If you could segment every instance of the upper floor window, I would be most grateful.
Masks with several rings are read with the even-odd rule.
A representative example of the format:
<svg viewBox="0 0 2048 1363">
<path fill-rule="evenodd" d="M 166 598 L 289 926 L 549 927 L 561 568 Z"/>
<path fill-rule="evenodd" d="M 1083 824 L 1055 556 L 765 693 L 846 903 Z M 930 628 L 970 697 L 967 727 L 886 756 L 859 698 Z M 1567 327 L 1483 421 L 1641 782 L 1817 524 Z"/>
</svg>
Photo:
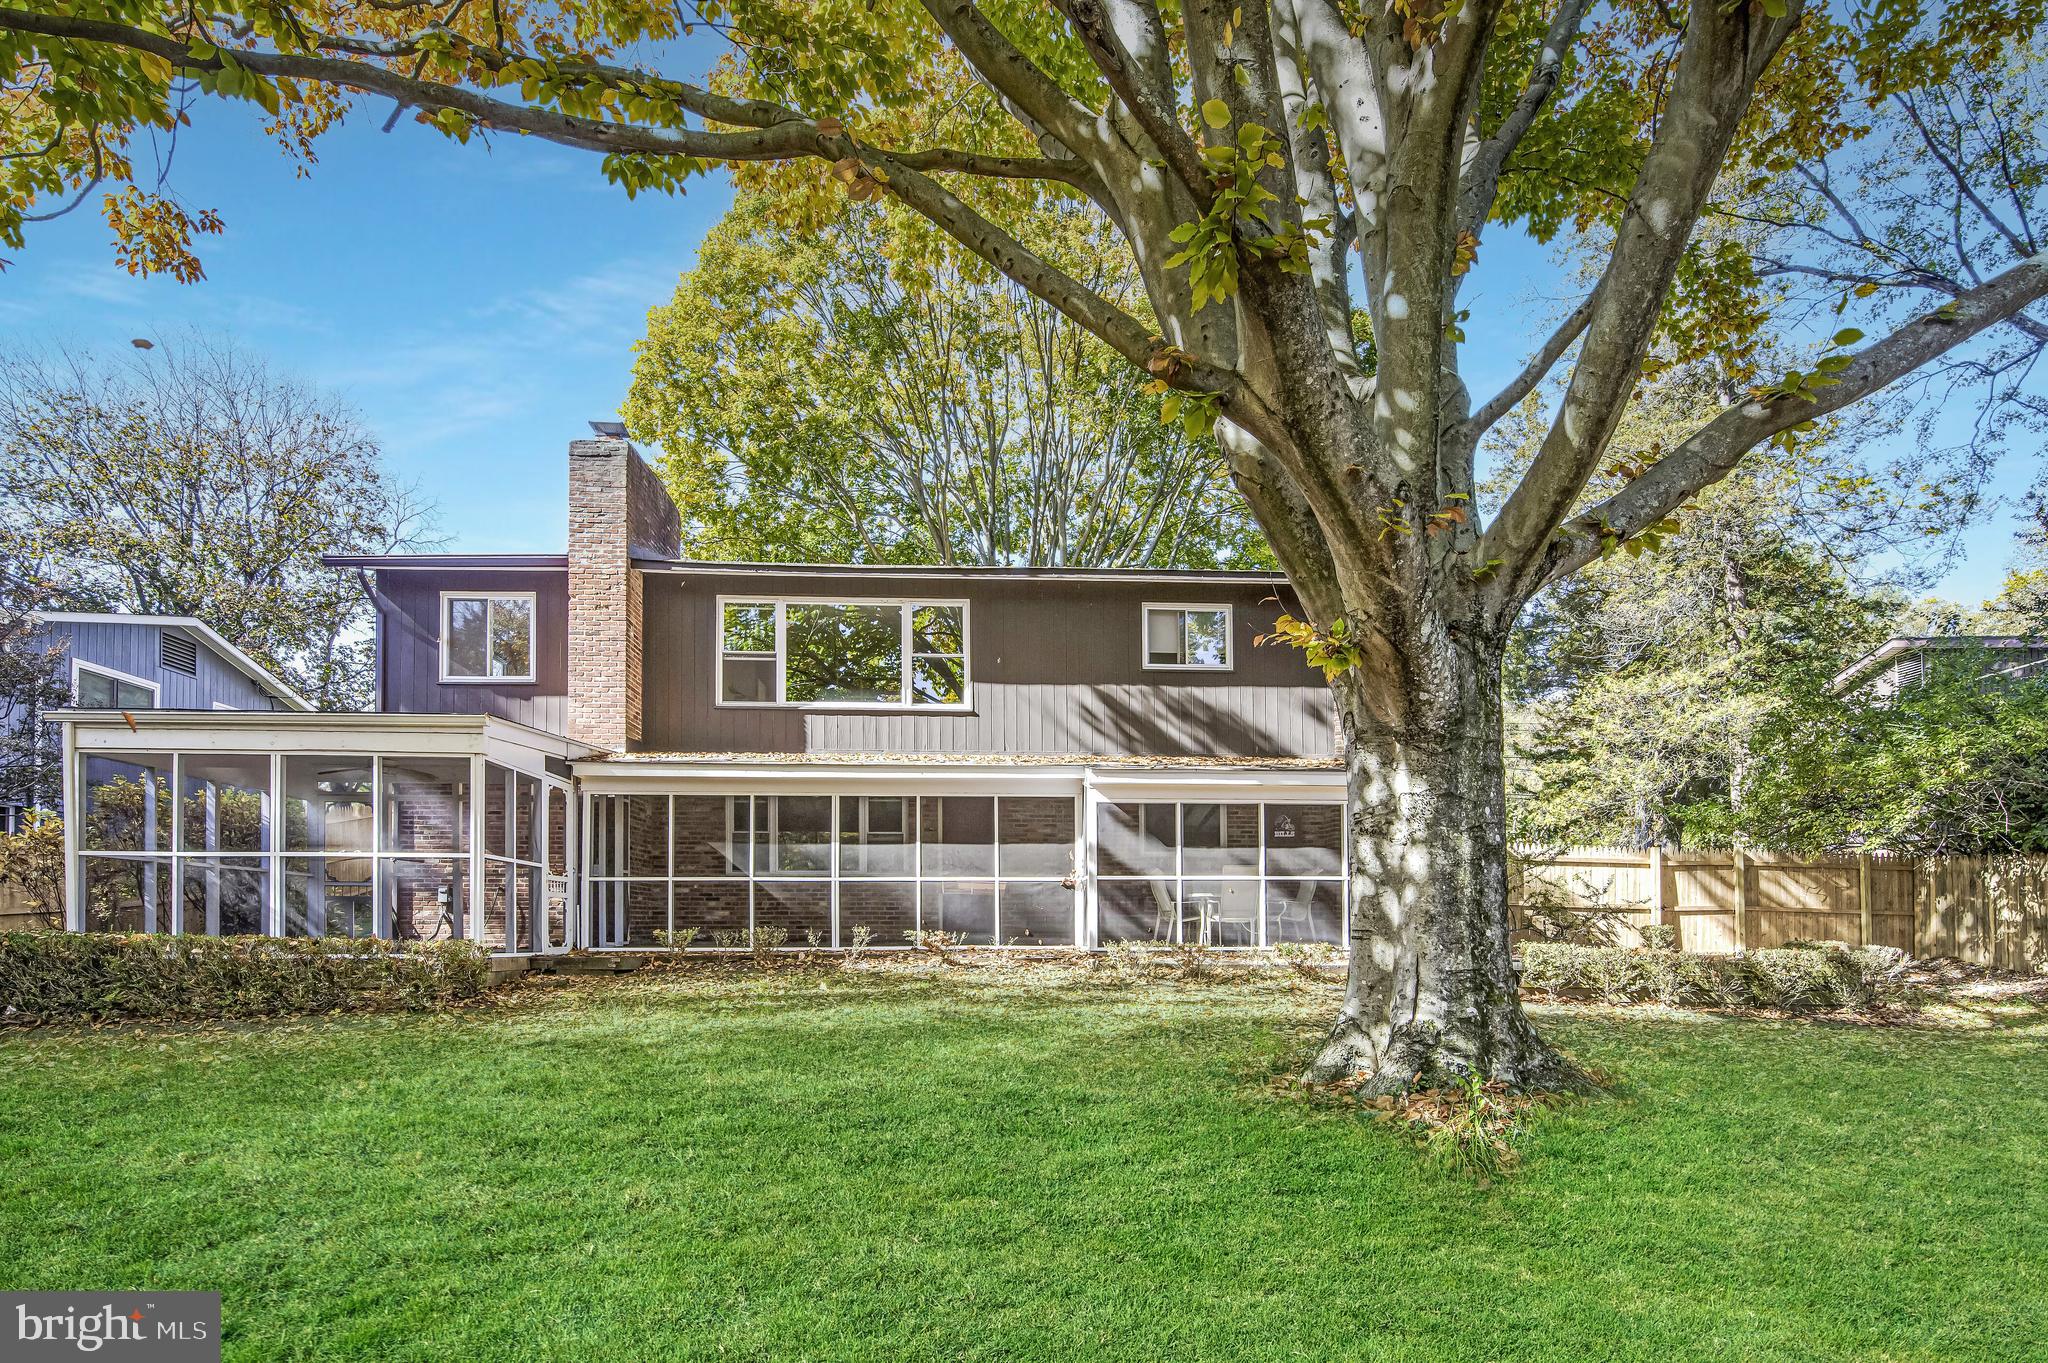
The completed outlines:
<svg viewBox="0 0 2048 1363">
<path fill-rule="evenodd" d="M 1144 666 L 1149 669 L 1203 669 L 1228 670 L 1232 667 L 1231 648 L 1232 609 L 1226 605 L 1147 604 L 1144 608 Z"/>
<path fill-rule="evenodd" d="M 798 599 L 776 601 L 720 600 L 719 702 L 728 705 L 803 705 L 961 707 L 967 703 L 967 608 L 965 602 Z"/>
<path fill-rule="evenodd" d="M 83 709 L 135 710 L 156 708 L 158 688 L 155 684 L 108 669 L 74 661 L 74 705 Z"/>
<path fill-rule="evenodd" d="M 533 634 L 536 596 L 532 593 L 442 593 L 441 680 L 527 682 L 533 681 Z"/>
</svg>

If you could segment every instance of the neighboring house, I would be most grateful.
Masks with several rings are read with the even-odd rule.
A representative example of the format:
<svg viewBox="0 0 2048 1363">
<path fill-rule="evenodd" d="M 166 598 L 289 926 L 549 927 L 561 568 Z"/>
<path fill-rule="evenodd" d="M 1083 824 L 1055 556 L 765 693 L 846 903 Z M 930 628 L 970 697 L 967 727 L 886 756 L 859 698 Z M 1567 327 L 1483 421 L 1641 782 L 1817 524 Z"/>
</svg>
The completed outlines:
<svg viewBox="0 0 2048 1363">
<path fill-rule="evenodd" d="M 2048 639 L 2020 636 L 1946 635 L 1938 636 L 1895 636 L 1840 672 L 1830 685 L 1836 695 L 1860 694 L 1867 699 L 1884 701 L 1937 675 L 1954 675 L 1956 670 L 1965 669 L 1985 685 L 2041 677 L 2048 666 Z"/>
<path fill-rule="evenodd" d="M 646 947 L 688 931 L 705 947 L 764 940 L 901 947 L 919 933 L 944 932 L 966 943 L 1088 947 L 1114 941 L 1193 941 L 1246 946 L 1343 939 L 1344 780 L 1328 686 L 1295 650 L 1255 644 L 1292 601 L 1283 577 L 1265 573 L 691 563 L 679 557 L 679 517 L 655 476 L 622 438 L 570 445 L 567 554 L 333 557 L 332 566 L 364 575 L 378 606 L 377 714 L 120 715 L 70 711 L 70 770 L 88 814 L 76 822 L 69 897 L 73 927 L 475 939 L 506 953 Z"/>
<path fill-rule="evenodd" d="M 278 678 L 205 623 L 191 617 L 48 611 L 37 611 L 32 646 L 50 650 L 75 708 L 133 712 L 143 710 L 309 710 L 310 706 Z M 62 810 L 61 792 L 52 791 L 23 802 L 0 802 L 0 829 L 16 830 L 26 803 Z"/>
</svg>

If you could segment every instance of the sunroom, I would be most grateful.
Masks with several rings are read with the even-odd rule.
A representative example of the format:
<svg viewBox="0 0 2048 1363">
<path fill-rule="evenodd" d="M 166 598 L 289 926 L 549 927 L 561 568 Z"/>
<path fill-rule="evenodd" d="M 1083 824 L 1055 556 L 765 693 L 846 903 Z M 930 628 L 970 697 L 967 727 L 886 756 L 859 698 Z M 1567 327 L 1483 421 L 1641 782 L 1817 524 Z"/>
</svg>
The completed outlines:
<svg viewBox="0 0 2048 1363">
<path fill-rule="evenodd" d="M 68 926 L 88 931 L 474 941 L 497 953 L 566 951 L 574 942 L 574 810 L 567 761 L 590 751 L 584 746 L 488 716 L 77 710 L 59 713 L 65 740 Z"/>
</svg>

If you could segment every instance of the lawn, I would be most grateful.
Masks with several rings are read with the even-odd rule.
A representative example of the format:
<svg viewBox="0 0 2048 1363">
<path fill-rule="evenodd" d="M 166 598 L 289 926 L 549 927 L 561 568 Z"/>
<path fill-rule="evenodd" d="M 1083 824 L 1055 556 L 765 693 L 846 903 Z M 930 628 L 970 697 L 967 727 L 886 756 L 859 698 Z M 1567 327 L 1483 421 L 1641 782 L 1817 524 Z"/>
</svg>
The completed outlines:
<svg viewBox="0 0 2048 1363">
<path fill-rule="evenodd" d="M 0 1034 L 0 1288 L 217 1288 L 225 1293 L 229 1359 L 1059 1359 L 2018 1359 L 2048 1335 L 2048 1017 L 2022 1008 L 1959 1027 L 1873 1028 L 1644 1012 L 1541 1009 L 1546 1029 L 1620 1082 L 1613 1094 L 1544 1114 L 1523 1141 L 1523 1168 L 1488 1190 L 1429 1167 L 1387 1126 L 1280 1094 L 1265 1082 L 1307 1045 L 1332 991 L 1279 978 L 1113 985 L 1080 974 L 794 970 L 765 977 L 692 968 L 678 974 L 521 989 L 503 1006 L 456 1016 L 324 1020 L 206 1031 L 159 1028 Z"/>
</svg>

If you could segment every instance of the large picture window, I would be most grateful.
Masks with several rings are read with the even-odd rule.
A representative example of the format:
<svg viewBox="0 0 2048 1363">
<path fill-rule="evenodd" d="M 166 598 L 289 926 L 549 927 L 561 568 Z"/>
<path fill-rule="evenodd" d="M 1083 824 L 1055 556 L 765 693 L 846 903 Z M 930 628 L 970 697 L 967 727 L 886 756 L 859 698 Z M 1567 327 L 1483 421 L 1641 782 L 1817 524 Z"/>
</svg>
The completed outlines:
<svg viewBox="0 0 2048 1363">
<path fill-rule="evenodd" d="M 531 682 L 534 678 L 533 657 L 535 598 L 533 593 L 486 594 L 449 592 L 442 595 L 441 679 L 445 681 Z"/>
<path fill-rule="evenodd" d="M 963 602 L 792 599 L 780 601 L 720 600 L 719 703 L 726 705 L 772 705 L 955 708 L 968 704 L 967 607 Z"/>
</svg>

